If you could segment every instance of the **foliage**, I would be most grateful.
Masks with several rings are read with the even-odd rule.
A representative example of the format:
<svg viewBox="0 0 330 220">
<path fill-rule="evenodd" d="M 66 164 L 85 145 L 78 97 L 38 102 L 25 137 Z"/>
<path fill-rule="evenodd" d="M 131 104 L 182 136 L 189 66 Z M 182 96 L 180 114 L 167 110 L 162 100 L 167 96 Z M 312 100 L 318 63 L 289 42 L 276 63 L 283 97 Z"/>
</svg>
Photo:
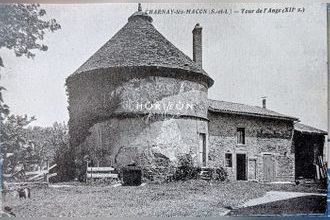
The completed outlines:
<svg viewBox="0 0 330 220">
<path fill-rule="evenodd" d="M 57 165 L 57 166 L 54 170 L 57 174 L 57 176 L 51 179 L 54 182 L 68 181 L 73 179 L 75 166 L 74 165 L 74 155 L 69 145 L 69 142 L 68 127 L 65 123 L 61 124 L 62 123 L 55 123 L 52 128 L 53 134 L 50 138 L 50 140 L 53 145 L 55 150 L 54 161 Z"/>
<path fill-rule="evenodd" d="M 179 158 L 179 165 L 174 175 L 173 179 L 177 181 L 180 180 L 186 180 L 197 179 L 202 176 L 201 175 L 201 171 L 205 172 L 204 173 L 203 176 L 208 180 L 223 181 L 227 180 L 228 175 L 224 168 L 220 167 L 214 168 L 205 168 L 201 169 L 200 167 L 196 167 L 193 165 L 193 161 L 191 155 L 189 154 L 185 154 Z"/>
<path fill-rule="evenodd" d="M 50 164 L 57 164 L 57 167 L 50 171 L 52 172 L 56 172 L 57 176 L 50 179 L 51 181 L 56 182 L 63 181 L 67 181 L 72 179 L 74 174 L 74 161 L 72 152 L 70 150 L 68 140 L 68 127 L 65 123 L 61 123 L 55 122 L 52 127 L 40 127 L 36 126 L 34 127 L 30 127 L 25 130 L 26 136 L 30 140 L 34 143 L 35 150 L 38 154 L 39 164 L 45 163 L 46 161 Z"/>
<path fill-rule="evenodd" d="M 6 173 L 12 173 L 16 171 L 17 166 L 21 166 L 22 168 L 26 167 L 26 159 L 36 156 L 33 152 L 33 145 L 28 141 L 24 135 L 24 130 L 26 126 L 36 119 L 33 117 L 30 118 L 26 116 L 9 115 L 9 108 L 8 110 L 8 115 L 2 112 L 2 116 L 0 134 L 1 152 L 1 156 L 4 160 L 3 163 L 3 171 Z"/>
<path fill-rule="evenodd" d="M 212 179 L 218 181 L 223 181 L 228 180 L 228 175 L 226 171 L 223 167 L 218 167 L 220 168 L 214 168 L 213 170 Z"/>
<path fill-rule="evenodd" d="M 33 58 L 35 55 L 32 50 L 38 50 L 45 51 L 49 48 L 40 42 L 44 39 L 46 31 L 54 32 L 62 27 L 54 19 L 46 20 L 42 17 L 46 15 L 46 11 L 37 4 L 0 4 L 0 48 L 6 48 L 14 51 L 15 55 L 19 57 L 24 55 L 28 58 Z M 10 115 L 9 106 L 5 104 L 2 95 L 5 88 L 0 85 L 0 138 L 1 150 L 0 155 L 3 162 L 3 171 L 6 173 L 12 173 L 17 170 L 26 169 L 32 164 L 44 160 L 47 155 L 44 144 L 38 143 L 38 139 L 30 138 L 31 130 L 25 128 L 36 118 L 16 115 Z M 0 67 L 5 67 L 2 59 L 0 56 Z M 32 133 L 38 133 L 34 129 Z M 40 128 L 39 131 L 45 131 Z"/>
<path fill-rule="evenodd" d="M 67 141 L 66 143 L 62 143 L 57 149 L 55 153 L 54 161 L 57 165 L 57 166 L 54 170 L 57 174 L 58 175 L 51 179 L 52 182 L 63 182 L 73 180 L 75 176 L 75 167 L 74 154 Z"/>
<path fill-rule="evenodd" d="M 38 167 L 42 167 L 47 163 L 51 164 L 55 164 L 59 165 L 52 171 L 58 173 L 57 177 L 50 179 L 56 181 L 66 181 L 72 179 L 74 174 L 74 166 L 73 155 L 69 148 L 68 139 L 68 129 L 66 123 L 56 123 L 51 127 L 26 127 L 36 118 L 28 118 L 27 116 L 7 115 L 2 122 L 3 122 L 3 127 L 0 132 L 1 136 L 1 155 L 4 160 L 3 163 L 3 169 L 4 173 L 12 174 L 20 170 L 31 171 L 35 170 Z"/>
<path fill-rule="evenodd" d="M 61 28 L 55 19 L 45 20 L 43 18 L 46 14 L 45 9 L 40 8 L 40 4 L 0 4 L 0 48 L 6 48 L 14 51 L 15 55 L 19 57 L 24 55 L 28 58 L 32 58 L 36 55 L 32 51 L 35 49 L 43 51 L 47 51 L 48 47 L 40 42 L 44 39 L 44 36 L 47 31 L 53 32 Z M 0 56 L 0 66 L 4 67 L 4 65 L 2 60 Z"/>
<path fill-rule="evenodd" d="M 195 167 L 193 164 L 193 162 L 192 158 L 190 154 L 185 154 L 179 158 L 179 165 L 174 175 L 174 180 L 182 180 L 197 179 L 199 174 L 201 170 L 199 167 Z"/>
<path fill-rule="evenodd" d="M 41 42 L 44 38 L 46 31 L 54 32 L 62 27 L 57 23 L 55 19 L 45 20 L 41 18 L 46 15 L 45 9 L 40 8 L 40 4 L 0 4 L 0 48 L 6 48 L 10 50 L 14 50 L 15 55 L 19 57 L 23 55 L 29 58 L 33 58 L 35 55 L 32 51 L 35 49 L 45 51 L 49 48 Z M 9 107 L 4 103 L 2 95 L 5 88 L 0 85 L 0 128 L 3 128 L 4 119 L 6 115 L 9 115 Z M 4 67 L 3 61 L 0 55 L 0 67 Z"/>
<path fill-rule="evenodd" d="M 9 106 L 5 104 L 3 100 L 2 91 L 7 90 L 4 87 L 0 86 L 0 121 L 2 126 L 2 123 L 6 116 L 8 116 L 10 112 L 9 110 Z"/>
<path fill-rule="evenodd" d="M 37 126 L 29 127 L 24 131 L 25 133 L 26 138 L 30 140 L 34 144 L 35 148 L 39 155 L 41 160 L 45 161 L 49 161 L 49 163 L 54 163 L 53 159 L 54 161 L 55 152 L 62 144 L 63 143 L 67 143 L 68 141 L 68 129 L 66 124 L 65 123 L 61 123 L 55 122 L 52 127 L 43 127 Z"/>
</svg>

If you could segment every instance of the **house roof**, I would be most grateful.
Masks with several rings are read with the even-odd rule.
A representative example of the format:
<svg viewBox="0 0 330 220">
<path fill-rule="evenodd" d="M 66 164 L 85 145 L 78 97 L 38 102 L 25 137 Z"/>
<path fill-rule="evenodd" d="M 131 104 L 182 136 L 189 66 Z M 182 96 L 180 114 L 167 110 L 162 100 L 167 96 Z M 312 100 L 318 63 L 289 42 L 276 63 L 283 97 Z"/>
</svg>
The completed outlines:
<svg viewBox="0 0 330 220">
<path fill-rule="evenodd" d="M 121 29 L 79 68 L 70 76 L 73 76 L 81 73 L 99 69 L 105 69 L 115 67 L 163 67 L 183 70 L 200 74 L 207 78 L 209 87 L 214 82 L 207 74 L 204 70 L 186 55 L 182 52 L 163 36 L 152 24 L 152 18 L 147 14 L 139 10 L 129 17 L 126 25 Z"/>
<path fill-rule="evenodd" d="M 269 109 L 256 106 L 230 102 L 224 101 L 212 100 L 210 99 L 208 100 L 209 104 L 209 111 L 213 112 L 217 112 L 233 114 L 252 116 L 258 117 L 271 118 L 286 120 L 296 121 L 299 119 L 297 118 L 278 113 Z"/>
<path fill-rule="evenodd" d="M 310 126 L 300 123 L 296 123 L 294 126 L 294 128 L 295 130 L 300 132 L 303 133 L 310 134 L 314 134 L 327 135 L 327 132 Z"/>
</svg>

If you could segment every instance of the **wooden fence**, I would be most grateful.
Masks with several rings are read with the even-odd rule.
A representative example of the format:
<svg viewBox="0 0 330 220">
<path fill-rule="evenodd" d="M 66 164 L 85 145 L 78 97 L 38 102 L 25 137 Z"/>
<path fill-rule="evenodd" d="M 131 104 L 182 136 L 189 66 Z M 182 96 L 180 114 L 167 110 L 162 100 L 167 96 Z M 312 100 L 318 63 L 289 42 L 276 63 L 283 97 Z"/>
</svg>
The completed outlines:
<svg viewBox="0 0 330 220">
<path fill-rule="evenodd" d="M 40 182 L 49 183 L 49 179 L 55 176 L 57 176 L 57 173 L 50 173 L 51 170 L 57 166 L 57 164 L 55 164 L 49 167 L 48 165 L 45 167 L 38 169 L 40 170 L 34 171 L 30 171 L 20 170 L 12 174 L 3 174 L 3 178 L 6 179 L 11 180 L 9 181 L 18 184 L 23 183 Z"/>
<path fill-rule="evenodd" d="M 115 169 L 112 167 L 87 167 L 86 174 L 86 178 L 87 180 L 96 179 L 107 179 L 105 178 L 112 179 L 118 179 L 118 175 L 119 174 L 115 173 Z"/>
<path fill-rule="evenodd" d="M 315 166 L 316 170 L 316 180 L 318 181 L 322 180 L 327 179 L 327 165 L 325 161 L 324 163 L 322 156 L 318 156 Z"/>
</svg>

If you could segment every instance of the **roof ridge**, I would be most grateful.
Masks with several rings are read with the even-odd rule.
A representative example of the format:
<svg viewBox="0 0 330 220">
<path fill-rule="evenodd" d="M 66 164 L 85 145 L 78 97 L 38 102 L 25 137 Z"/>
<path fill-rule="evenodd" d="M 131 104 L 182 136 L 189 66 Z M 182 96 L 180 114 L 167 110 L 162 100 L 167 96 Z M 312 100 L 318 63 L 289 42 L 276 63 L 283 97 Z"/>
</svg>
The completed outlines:
<svg viewBox="0 0 330 220">
<path fill-rule="evenodd" d="M 253 107 L 257 107 L 263 109 L 269 110 L 270 109 L 260 107 L 260 106 L 248 104 L 241 103 L 228 101 L 221 100 L 211 99 L 208 98 L 208 100 L 220 102 L 223 102 L 235 104 L 244 105 Z M 270 111 L 272 111 L 271 109 Z"/>
<path fill-rule="evenodd" d="M 299 120 L 298 118 L 280 113 L 269 109 L 251 105 L 233 102 L 217 100 L 212 99 L 208 99 L 211 103 L 209 103 L 209 109 L 212 109 L 224 112 L 229 112 L 245 114 L 251 114 L 261 116 L 275 117 L 282 118 L 290 119 Z M 221 106 L 223 107 L 216 106 L 212 106 L 212 100 L 214 104 L 219 103 L 224 103 L 229 104 L 236 105 L 236 109 L 235 106 Z M 237 108 L 238 106 L 241 107 L 247 107 L 251 109 Z"/>
</svg>

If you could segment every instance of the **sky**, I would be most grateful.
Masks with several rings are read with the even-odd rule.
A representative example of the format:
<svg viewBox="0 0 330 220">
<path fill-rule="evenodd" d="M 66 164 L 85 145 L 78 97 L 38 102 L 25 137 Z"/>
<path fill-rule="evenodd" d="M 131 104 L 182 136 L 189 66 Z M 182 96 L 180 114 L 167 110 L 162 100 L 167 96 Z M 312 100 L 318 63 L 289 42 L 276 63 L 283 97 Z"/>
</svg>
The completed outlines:
<svg viewBox="0 0 330 220">
<path fill-rule="evenodd" d="M 252 14 L 211 15 L 207 14 L 174 15 L 153 14 L 153 25 L 170 41 L 187 55 L 192 57 L 192 29 L 196 23 L 200 23 L 203 28 L 203 68 L 215 81 L 214 85 L 209 89 L 209 98 L 246 104 L 261 106 L 261 97 L 267 96 L 267 108 L 288 115 L 297 117 L 304 123 L 327 131 L 327 84 L 326 9 L 325 4 L 318 3 L 305 5 L 289 4 L 177 4 L 142 3 L 143 10 L 152 9 L 191 9 L 195 8 L 218 9 L 230 9 L 235 10 L 265 8 L 304 7 L 304 13 Z M 13 114 L 25 114 L 38 118 L 32 125 L 45 126 L 50 126 L 56 121 L 60 122 L 68 121 L 67 98 L 65 87 L 65 79 L 71 74 L 119 30 L 127 23 L 127 18 L 137 10 L 137 4 L 116 4 L 42 5 L 46 10 L 48 18 L 54 18 L 61 24 L 62 28 L 54 33 L 47 33 L 44 42 L 49 48 L 47 52 L 36 52 L 36 56 L 33 60 L 22 57 L 15 57 L 13 51 L 1 48 L 0 53 L 5 65 L 0 71 L 2 84 L 7 90 L 4 95 L 5 101 L 10 107 Z"/>
</svg>

